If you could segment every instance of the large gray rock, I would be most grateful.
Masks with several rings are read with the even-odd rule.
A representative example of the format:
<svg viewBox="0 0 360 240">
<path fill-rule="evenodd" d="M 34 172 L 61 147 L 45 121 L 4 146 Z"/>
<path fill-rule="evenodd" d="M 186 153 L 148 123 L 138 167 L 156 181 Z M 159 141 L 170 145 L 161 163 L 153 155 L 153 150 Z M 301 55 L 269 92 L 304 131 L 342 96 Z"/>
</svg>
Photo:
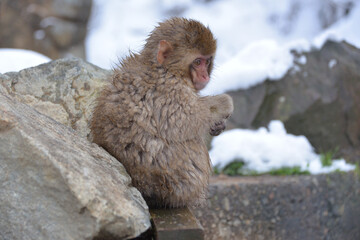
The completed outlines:
<svg viewBox="0 0 360 240">
<path fill-rule="evenodd" d="M 96 66 L 76 58 L 62 59 L 54 61 L 31 68 L 25 69 L 18 72 L 12 72 L 0 75 L 0 85 L 4 86 L 9 94 L 19 101 L 27 104 L 33 107 L 38 111 L 75 130 L 83 137 L 88 136 L 89 132 L 88 124 L 95 101 L 96 97 L 105 83 L 110 71 L 102 69 Z"/>
<path fill-rule="evenodd" d="M 257 239 L 301 240 L 308 239 L 339 239 L 356 240 L 360 239 L 360 230 L 359 226 L 360 218 L 360 184 L 359 175 L 352 173 L 337 173 L 328 175 L 275 177 L 271 176 L 249 177 L 223 177 L 213 178 L 211 182 L 208 205 L 193 210 L 204 228 L 206 240 Z"/>
<path fill-rule="evenodd" d="M 270 120 L 278 119 L 283 121 L 288 132 L 297 135 L 305 135 L 318 152 L 333 151 L 338 148 L 341 156 L 353 161 L 359 161 L 360 157 L 360 72 L 360 50 L 344 42 L 339 43 L 328 41 L 322 49 L 304 53 L 293 53 L 297 56 L 294 69 L 291 69 L 280 81 L 268 81 L 248 89 L 228 93 L 233 97 L 235 109 L 233 114 L 229 121 L 229 127 L 254 128 L 261 126 L 267 126 Z M 300 57 L 307 59 L 305 65 L 299 62 Z"/>
<path fill-rule="evenodd" d="M 135 237 L 150 227 L 149 214 L 147 206 L 141 195 L 135 188 L 131 187 L 131 180 L 124 168 L 118 161 L 101 148 L 76 134 L 73 130 L 42 114 L 25 104 L 19 102 L 8 94 L 4 86 L 0 85 L 0 234 L 0 239 L 8 240 L 19 239 L 32 239 L 36 240 L 45 239 L 119 239 Z M 60 84 L 50 82 L 50 86 L 57 88 L 57 92 L 62 94 Z M 67 76 L 67 71 L 63 71 L 63 76 Z M 49 71 L 49 75 L 57 74 Z M 28 88 L 34 87 L 29 83 Z M 37 91 L 35 86 L 32 91 Z M 46 88 L 41 89 L 46 92 Z"/>
</svg>

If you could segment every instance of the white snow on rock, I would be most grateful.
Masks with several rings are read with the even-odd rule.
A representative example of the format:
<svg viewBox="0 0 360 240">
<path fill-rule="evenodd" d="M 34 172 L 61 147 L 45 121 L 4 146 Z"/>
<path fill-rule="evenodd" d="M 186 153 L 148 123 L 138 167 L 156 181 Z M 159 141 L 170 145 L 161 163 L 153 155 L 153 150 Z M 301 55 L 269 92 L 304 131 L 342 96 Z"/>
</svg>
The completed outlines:
<svg viewBox="0 0 360 240">
<path fill-rule="evenodd" d="M 317 48 L 321 48 L 324 43 L 329 39 L 336 41 L 346 41 L 350 43 L 360 49 L 360 33 L 359 29 L 360 17 L 360 2 L 358 1 L 356 6 L 353 10 L 350 15 L 345 18 L 341 19 L 329 28 L 323 31 L 314 39 L 313 43 Z"/>
<path fill-rule="evenodd" d="M 39 53 L 33 51 L 21 49 L 0 48 L 0 73 L 4 73 L 14 71 L 19 71 L 25 68 L 33 67 L 34 66 L 51 61 L 51 59 Z"/>
<path fill-rule="evenodd" d="M 262 127 L 257 130 L 239 129 L 229 130 L 214 138 L 212 142 L 212 148 L 209 152 L 213 165 L 223 167 L 227 164 L 235 160 L 239 160 L 244 161 L 246 170 L 262 173 L 283 167 L 300 167 L 303 171 L 307 170 L 313 174 L 328 173 L 336 170 L 347 171 L 354 170 L 355 166 L 347 163 L 342 159 L 334 160 L 332 165 L 328 167 L 323 167 L 319 155 L 315 153 L 313 148 L 305 136 L 297 136 L 287 133 L 282 122 L 277 120 L 274 120 L 269 123 L 268 129 Z"/>
<path fill-rule="evenodd" d="M 249 45 L 228 61 L 215 69 L 214 73 L 215 79 L 221 79 L 221 81 L 212 80 L 202 93 L 205 95 L 213 95 L 236 89 L 246 89 L 262 82 L 267 78 L 271 80 L 277 80 L 284 76 L 288 70 L 293 66 L 293 56 L 290 52 L 288 46 L 281 46 L 274 40 L 269 39 L 255 42 Z"/>
</svg>

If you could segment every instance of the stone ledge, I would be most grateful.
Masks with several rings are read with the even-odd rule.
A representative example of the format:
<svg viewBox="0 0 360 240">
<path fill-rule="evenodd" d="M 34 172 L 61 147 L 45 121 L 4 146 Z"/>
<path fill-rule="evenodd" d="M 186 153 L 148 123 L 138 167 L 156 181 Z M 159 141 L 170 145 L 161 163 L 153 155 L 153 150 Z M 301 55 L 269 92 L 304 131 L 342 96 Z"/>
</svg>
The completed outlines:
<svg viewBox="0 0 360 240">
<path fill-rule="evenodd" d="M 160 240 L 165 240 L 169 239 L 176 240 L 185 240 L 189 239 L 196 240 L 204 240 L 204 232 L 202 227 L 191 211 L 187 208 L 178 208 L 176 209 L 151 209 L 150 212 L 152 218 L 154 229 L 155 235 L 155 239 Z"/>
<path fill-rule="evenodd" d="M 360 181 L 359 176 L 352 172 L 347 173 L 335 173 L 326 175 L 296 176 L 276 177 L 272 176 L 250 177 L 213 177 L 211 181 L 207 206 L 194 209 L 194 213 L 204 228 L 205 234 L 205 239 L 293 239 L 360 239 L 360 230 L 358 226 L 360 219 Z"/>
</svg>

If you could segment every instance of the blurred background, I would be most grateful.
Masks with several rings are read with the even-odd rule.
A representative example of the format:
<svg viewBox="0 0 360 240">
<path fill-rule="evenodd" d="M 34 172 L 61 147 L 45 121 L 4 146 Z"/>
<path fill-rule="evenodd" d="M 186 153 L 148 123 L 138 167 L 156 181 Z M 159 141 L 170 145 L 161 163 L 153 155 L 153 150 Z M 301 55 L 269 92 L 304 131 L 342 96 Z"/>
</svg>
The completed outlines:
<svg viewBox="0 0 360 240">
<path fill-rule="evenodd" d="M 158 22 L 173 16 L 180 16 L 197 19 L 210 27 L 219 41 L 219 48 L 217 54 L 218 67 L 238 55 L 252 44 L 266 40 L 273 40 L 278 45 L 282 46 L 287 44 L 301 41 L 319 47 L 330 36 L 339 40 L 344 39 L 356 46 L 360 44 L 360 33 L 356 30 L 360 12 L 357 0 L 281 0 L 277 1 L 265 0 L 246 1 L 242 0 L 183 0 L 179 1 L 159 0 L 131 1 L 119 0 L 65 0 L 0 0 L 0 48 L 20 48 L 34 50 L 54 59 L 71 55 L 83 58 L 103 68 L 110 68 L 120 58 L 128 54 L 130 50 L 135 52 L 140 50 L 148 33 L 154 28 Z"/>
</svg>

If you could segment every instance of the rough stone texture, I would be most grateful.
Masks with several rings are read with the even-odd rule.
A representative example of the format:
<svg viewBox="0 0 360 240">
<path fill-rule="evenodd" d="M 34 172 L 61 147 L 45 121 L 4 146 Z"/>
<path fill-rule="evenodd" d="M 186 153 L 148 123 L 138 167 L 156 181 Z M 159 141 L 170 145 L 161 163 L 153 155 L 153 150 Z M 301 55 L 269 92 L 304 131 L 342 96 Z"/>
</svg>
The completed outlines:
<svg viewBox="0 0 360 240">
<path fill-rule="evenodd" d="M 85 53 L 84 40 L 86 36 L 87 28 L 87 23 L 91 12 L 92 0 L 51 0 L 47 1 L 39 0 L 2 0 L 0 3 L 0 48 L 20 48 L 34 50 L 48 56 L 53 59 L 68 56 L 70 55 L 80 57 L 85 59 Z"/>
<path fill-rule="evenodd" d="M 17 239 L 62 239 L 122 239 L 136 236 L 150 227 L 149 214 L 147 206 L 141 195 L 135 188 L 131 187 L 131 180 L 124 168 L 118 161 L 101 148 L 79 136 L 71 129 L 38 112 L 29 106 L 19 102 L 7 94 L 5 88 L 0 85 L 0 219 L 0 239 L 8 240 Z"/>
<path fill-rule="evenodd" d="M 71 127 L 75 130 L 82 136 L 88 136 L 89 132 L 88 123 L 91 116 L 92 109 L 95 105 L 94 103 L 98 93 L 105 83 L 105 80 L 110 72 L 76 58 L 62 59 L 54 61 L 31 68 L 25 69 L 18 72 L 12 72 L 0 75 L 0 84 L 6 88 L 8 93 L 20 101 L 33 107 L 38 111 L 50 117 L 63 124 Z"/>
<path fill-rule="evenodd" d="M 210 187 L 210 193 L 208 205 L 194 210 L 205 231 L 205 238 L 210 240 L 233 239 L 289 239 L 293 240 L 314 239 L 340 239 L 355 240 L 360 239 L 360 230 L 359 226 L 360 218 L 360 177 L 353 173 L 337 173 L 328 175 L 285 177 L 273 177 L 269 176 L 259 177 L 225 177 L 213 178 Z"/>
<path fill-rule="evenodd" d="M 340 43 L 328 41 L 321 50 L 316 50 L 306 53 L 294 53 L 296 57 L 295 66 L 280 81 L 268 81 L 248 89 L 228 93 L 233 97 L 235 109 L 233 114 L 229 121 L 228 127 L 254 128 L 265 126 L 273 119 L 279 119 L 283 121 L 288 132 L 297 135 L 305 135 L 318 152 L 333 151 L 339 147 L 339 154 L 349 160 L 360 162 L 360 67 L 360 50 L 344 42 Z M 299 61 L 300 57 L 306 57 L 306 63 L 302 65 Z"/>
</svg>

